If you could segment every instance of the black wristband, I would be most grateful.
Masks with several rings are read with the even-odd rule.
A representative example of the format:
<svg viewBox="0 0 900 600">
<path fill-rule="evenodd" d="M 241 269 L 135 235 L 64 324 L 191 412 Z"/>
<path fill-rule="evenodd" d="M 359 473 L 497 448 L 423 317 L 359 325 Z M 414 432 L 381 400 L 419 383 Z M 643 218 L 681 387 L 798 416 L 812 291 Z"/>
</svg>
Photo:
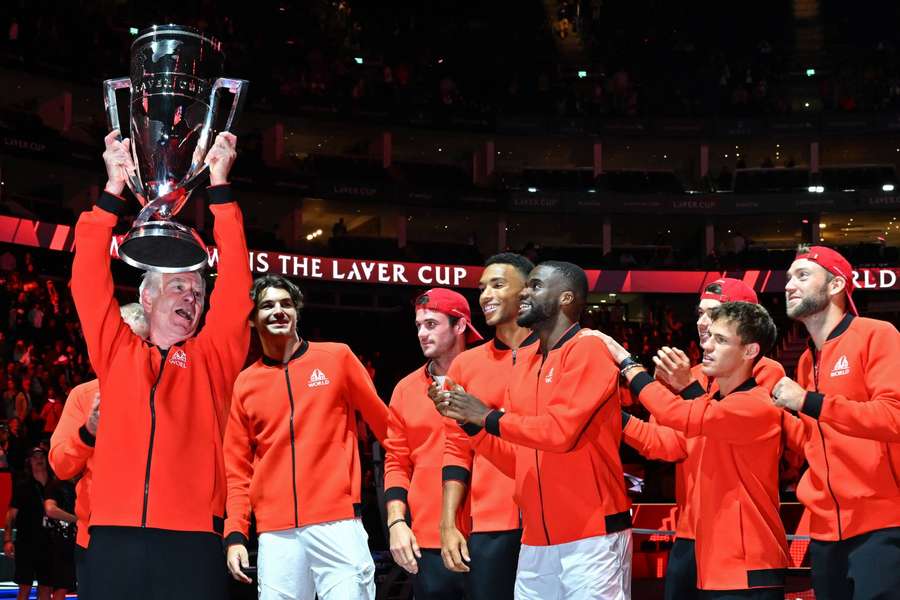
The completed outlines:
<svg viewBox="0 0 900 600">
<path fill-rule="evenodd" d="M 404 516 L 403 518 L 399 518 L 389 523 L 388 522 L 387 528 L 388 530 L 394 526 L 395 525 L 402 522 L 406 522 L 406 518 Z"/>
</svg>

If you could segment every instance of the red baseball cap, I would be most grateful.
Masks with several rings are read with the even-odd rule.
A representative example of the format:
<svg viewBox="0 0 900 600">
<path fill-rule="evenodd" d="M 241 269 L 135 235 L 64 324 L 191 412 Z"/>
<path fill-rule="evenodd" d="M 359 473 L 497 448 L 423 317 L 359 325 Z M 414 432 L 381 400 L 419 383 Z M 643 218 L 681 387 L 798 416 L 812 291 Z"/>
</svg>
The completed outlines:
<svg viewBox="0 0 900 600">
<path fill-rule="evenodd" d="M 742 280 L 733 278 L 720 278 L 707 285 L 700 297 L 701 300 L 706 299 L 716 300 L 722 302 L 745 302 L 758 304 L 758 298 L 756 292 L 749 286 L 745 284 Z M 721 293 L 715 293 L 707 291 L 709 287 L 717 284 L 721 287 Z"/>
<path fill-rule="evenodd" d="M 830 248 L 822 246 L 811 246 L 807 252 L 800 252 L 796 255 L 795 260 L 805 259 L 816 263 L 835 276 L 843 277 L 846 283 L 845 285 L 848 308 L 851 313 L 858 316 L 858 312 L 852 297 L 853 290 L 857 287 L 854 280 L 852 267 L 849 262 L 838 252 Z"/>
<path fill-rule="evenodd" d="M 433 288 L 418 296 L 414 302 L 416 310 L 423 309 L 431 310 L 451 316 L 465 319 L 467 331 L 466 336 L 466 343 L 473 343 L 484 339 L 472 324 L 469 304 L 465 297 L 457 292 L 444 288 Z"/>
</svg>

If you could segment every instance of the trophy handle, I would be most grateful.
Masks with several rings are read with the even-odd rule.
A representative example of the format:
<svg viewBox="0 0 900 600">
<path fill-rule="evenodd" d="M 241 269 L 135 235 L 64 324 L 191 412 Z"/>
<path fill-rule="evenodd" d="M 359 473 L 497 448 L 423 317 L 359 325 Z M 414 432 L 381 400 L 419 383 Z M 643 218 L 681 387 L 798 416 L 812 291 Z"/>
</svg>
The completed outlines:
<svg viewBox="0 0 900 600">
<path fill-rule="evenodd" d="M 103 82 L 104 90 L 104 103 L 107 114 L 108 122 L 111 131 L 114 130 L 119 130 L 118 140 L 122 142 L 123 138 L 120 123 L 118 107 L 116 94 L 119 89 L 126 89 L 131 90 L 131 79 L 125 78 L 108 79 Z M 139 174 L 129 174 L 127 181 L 128 186 L 131 190 L 139 199 L 144 197 L 142 184 L 139 178 Z M 135 151 L 134 145 L 132 142 L 132 158 L 135 164 L 137 164 L 137 157 Z"/>
<path fill-rule="evenodd" d="M 219 101 L 217 92 L 222 89 L 228 89 L 234 96 L 223 132 L 232 132 L 235 119 L 242 111 L 246 100 L 249 81 L 245 80 L 225 78 L 217 78 L 210 90 L 210 99 L 207 117 L 202 129 L 202 137 L 200 143 L 207 144 L 207 138 L 211 132 Z M 207 174 L 209 169 L 208 165 L 204 164 L 183 186 L 186 190 L 193 190 Z"/>
<path fill-rule="evenodd" d="M 219 89 L 227 88 L 234 96 L 234 98 L 223 131 L 232 132 L 234 121 L 237 116 L 243 111 L 243 107 L 246 101 L 247 93 L 249 86 L 249 81 L 245 80 L 225 78 L 218 78 L 214 84 L 211 91 L 211 101 L 210 106 L 215 108 L 216 102 L 216 94 Z"/>
</svg>

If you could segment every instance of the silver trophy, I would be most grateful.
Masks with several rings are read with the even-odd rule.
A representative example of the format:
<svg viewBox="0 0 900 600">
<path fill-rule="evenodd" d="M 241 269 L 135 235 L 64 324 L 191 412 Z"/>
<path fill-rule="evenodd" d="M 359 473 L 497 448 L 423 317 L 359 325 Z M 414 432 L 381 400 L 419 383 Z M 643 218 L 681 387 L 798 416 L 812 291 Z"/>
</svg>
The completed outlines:
<svg viewBox="0 0 900 600">
<path fill-rule="evenodd" d="M 183 207 L 193 190 L 206 180 L 209 171 L 204 159 L 217 134 L 215 120 L 222 90 L 228 91 L 234 96 L 222 131 L 230 131 L 244 103 L 249 85 L 247 81 L 220 77 L 225 57 L 219 42 L 192 28 L 175 25 L 149 27 L 138 34 L 131 47 L 130 78 L 104 80 L 104 100 L 110 128 L 121 130 L 116 93 L 122 89 L 130 89 L 130 127 L 131 151 L 137 174 L 129 176 L 127 184 L 143 207 L 129 232 L 119 245 L 119 255 L 126 263 L 142 269 L 166 273 L 194 271 L 206 266 L 208 258 L 206 246 L 195 230 L 171 220 Z"/>
</svg>

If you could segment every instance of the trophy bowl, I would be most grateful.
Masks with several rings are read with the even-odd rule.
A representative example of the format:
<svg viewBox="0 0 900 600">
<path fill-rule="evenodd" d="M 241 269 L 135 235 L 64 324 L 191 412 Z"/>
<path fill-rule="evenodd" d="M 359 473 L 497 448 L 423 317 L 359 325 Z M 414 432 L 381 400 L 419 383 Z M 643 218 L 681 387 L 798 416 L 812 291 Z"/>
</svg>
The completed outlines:
<svg viewBox="0 0 900 600">
<path fill-rule="evenodd" d="M 216 135 L 215 120 L 222 91 L 234 95 L 222 131 L 231 131 L 236 117 L 241 112 L 249 85 L 248 81 L 220 77 L 225 61 L 220 42 L 196 29 L 177 25 L 161 25 L 150 27 L 138 33 L 131 47 L 130 77 L 104 80 L 104 101 L 110 129 L 121 131 L 117 98 L 117 91 L 125 89 L 130 91 L 129 116 L 131 151 L 137 173 L 128 177 L 127 185 L 143 207 L 129 232 L 119 245 L 119 255 L 128 264 L 146 270 L 168 273 L 194 271 L 203 268 L 209 259 L 206 246 L 196 231 L 174 221 L 173 217 L 182 209 L 194 189 L 207 180 L 208 168 L 203 161 Z"/>
</svg>

